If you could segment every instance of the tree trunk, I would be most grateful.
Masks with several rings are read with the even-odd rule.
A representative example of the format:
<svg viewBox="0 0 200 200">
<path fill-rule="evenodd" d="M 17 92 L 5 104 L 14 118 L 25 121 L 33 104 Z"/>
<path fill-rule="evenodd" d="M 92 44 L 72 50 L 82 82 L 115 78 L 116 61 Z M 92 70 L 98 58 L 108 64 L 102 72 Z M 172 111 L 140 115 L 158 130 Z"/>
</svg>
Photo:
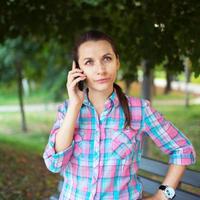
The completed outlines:
<svg viewBox="0 0 200 200">
<path fill-rule="evenodd" d="M 152 88 L 153 78 L 152 73 L 153 75 L 152 71 L 152 67 L 150 66 L 150 62 L 146 60 L 145 59 L 142 63 L 143 73 L 142 90 L 142 98 L 146 99 L 150 101 L 151 101 L 152 97 Z M 148 156 L 149 146 L 148 141 L 148 137 L 146 136 L 144 136 L 143 153 L 144 156 Z"/>
<path fill-rule="evenodd" d="M 125 80 L 125 94 L 129 95 L 130 87 L 130 86 L 132 82 L 132 81 L 129 80 Z"/>
<path fill-rule="evenodd" d="M 169 94 L 167 93 L 171 92 L 171 86 L 172 76 L 169 71 L 169 70 L 166 69 L 166 86 L 164 92 L 164 94 Z"/>
<path fill-rule="evenodd" d="M 23 97 L 23 93 L 22 78 L 22 68 L 20 64 L 21 63 L 17 63 L 17 74 L 18 90 L 18 94 L 20 106 L 21 120 L 21 127 L 23 132 L 27 132 L 27 128 L 24 109 Z"/>
<path fill-rule="evenodd" d="M 154 74 L 152 72 L 152 95 L 154 98 L 157 94 L 156 86 L 154 82 L 154 78 L 155 78 Z"/>
<path fill-rule="evenodd" d="M 190 81 L 190 77 L 191 75 L 189 67 L 186 62 L 185 67 L 185 107 L 189 107 L 189 99 L 190 93 L 188 87 L 188 85 Z"/>
<path fill-rule="evenodd" d="M 151 101 L 152 97 L 152 84 L 153 82 L 152 71 L 149 61 L 145 60 L 142 62 L 143 74 L 142 89 L 142 98 L 146 99 L 150 101 Z"/>
</svg>

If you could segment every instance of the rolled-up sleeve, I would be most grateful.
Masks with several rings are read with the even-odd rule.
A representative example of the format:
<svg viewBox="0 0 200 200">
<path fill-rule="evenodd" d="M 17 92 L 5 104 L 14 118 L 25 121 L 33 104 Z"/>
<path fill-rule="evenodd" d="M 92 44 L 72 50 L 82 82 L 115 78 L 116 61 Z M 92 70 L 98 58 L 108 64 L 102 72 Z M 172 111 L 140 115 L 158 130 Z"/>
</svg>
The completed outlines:
<svg viewBox="0 0 200 200">
<path fill-rule="evenodd" d="M 56 173 L 60 173 L 67 165 L 71 157 L 73 151 L 74 141 L 72 143 L 68 148 L 63 151 L 57 153 L 55 149 L 55 147 L 56 135 L 58 131 L 62 124 L 65 114 L 67 110 L 67 102 L 64 102 L 64 103 L 58 106 L 57 117 L 54 124 L 52 129 L 51 129 L 47 145 L 46 146 L 43 154 L 43 158 L 47 167 L 51 172 Z"/>
<path fill-rule="evenodd" d="M 149 101 L 145 100 L 144 100 L 143 104 L 144 120 L 144 125 L 145 133 L 149 135 L 157 146 L 165 153 L 169 155 L 169 163 L 171 164 L 184 165 L 189 165 L 195 163 L 196 159 L 196 154 L 194 149 L 193 146 L 188 138 L 169 121 L 164 118 L 162 114 L 157 111 L 152 107 L 151 106 Z"/>
</svg>

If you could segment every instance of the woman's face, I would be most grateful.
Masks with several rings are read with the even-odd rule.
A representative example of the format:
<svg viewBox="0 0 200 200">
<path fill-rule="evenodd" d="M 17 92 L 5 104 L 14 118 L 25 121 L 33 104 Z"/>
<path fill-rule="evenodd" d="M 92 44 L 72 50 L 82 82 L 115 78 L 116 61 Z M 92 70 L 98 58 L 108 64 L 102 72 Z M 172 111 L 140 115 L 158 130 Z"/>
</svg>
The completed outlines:
<svg viewBox="0 0 200 200">
<path fill-rule="evenodd" d="M 110 43 L 105 40 L 101 40 L 97 41 L 88 41 L 80 45 L 78 52 L 79 59 L 78 61 L 80 68 L 85 72 L 83 73 L 87 76 L 86 80 L 86 84 L 90 90 L 101 91 L 112 91 L 113 89 L 113 84 L 116 78 L 118 69 L 119 69 L 120 65 L 119 59 L 116 56 L 114 52 Z"/>
</svg>

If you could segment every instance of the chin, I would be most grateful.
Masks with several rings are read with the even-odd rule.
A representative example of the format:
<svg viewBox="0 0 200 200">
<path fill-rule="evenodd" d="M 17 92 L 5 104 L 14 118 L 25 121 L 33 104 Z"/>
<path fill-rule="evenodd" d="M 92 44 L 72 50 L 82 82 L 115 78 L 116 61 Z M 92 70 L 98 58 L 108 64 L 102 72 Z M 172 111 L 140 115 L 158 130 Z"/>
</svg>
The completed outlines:
<svg viewBox="0 0 200 200">
<path fill-rule="evenodd" d="M 102 92 L 106 91 L 111 90 L 113 89 L 113 85 L 108 85 L 110 86 L 106 85 L 102 85 L 98 86 L 94 87 L 95 86 L 91 87 L 88 88 L 90 89 L 91 88 L 91 90 L 93 90 L 97 91 Z"/>
</svg>

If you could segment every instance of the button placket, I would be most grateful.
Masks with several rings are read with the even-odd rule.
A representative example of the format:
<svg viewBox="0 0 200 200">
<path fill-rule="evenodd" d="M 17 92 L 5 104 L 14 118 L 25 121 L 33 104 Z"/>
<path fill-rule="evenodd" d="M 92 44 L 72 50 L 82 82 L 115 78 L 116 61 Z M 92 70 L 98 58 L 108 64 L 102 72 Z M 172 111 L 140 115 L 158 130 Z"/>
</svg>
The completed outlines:
<svg viewBox="0 0 200 200">
<path fill-rule="evenodd" d="M 96 126 L 96 130 L 94 136 L 94 154 L 93 169 L 92 184 L 91 199 L 94 199 L 96 193 L 97 187 L 97 183 L 99 171 L 100 153 L 100 126 L 101 122 L 96 111 L 95 110 Z"/>
</svg>

